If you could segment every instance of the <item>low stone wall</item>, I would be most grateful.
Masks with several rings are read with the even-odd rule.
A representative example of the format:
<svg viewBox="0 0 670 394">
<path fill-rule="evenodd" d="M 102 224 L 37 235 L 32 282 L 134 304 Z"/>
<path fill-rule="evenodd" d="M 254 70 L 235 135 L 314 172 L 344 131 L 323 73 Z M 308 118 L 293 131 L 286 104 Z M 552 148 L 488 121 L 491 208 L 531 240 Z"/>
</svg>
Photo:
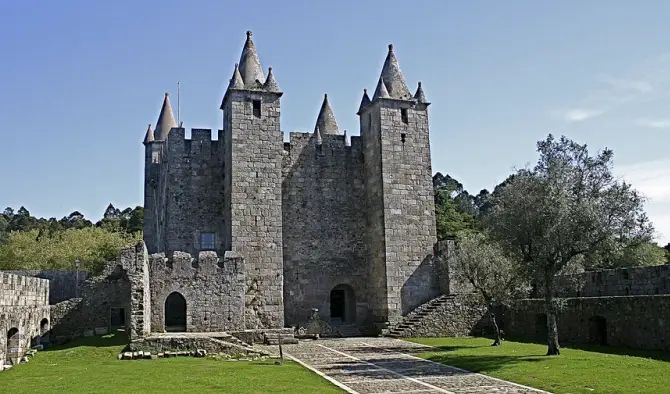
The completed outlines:
<svg viewBox="0 0 670 394">
<path fill-rule="evenodd" d="M 652 296 L 627 296 L 566 298 L 564 307 L 558 316 L 559 343 L 588 343 L 644 349 L 670 350 L 670 295 L 654 295 Z M 509 310 L 505 319 L 504 329 L 508 337 L 525 338 L 546 341 L 546 317 L 542 300 L 538 299 L 520 300 Z"/>
<path fill-rule="evenodd" d="M 639 267 L 593 271 L 559 277 L 557 293 L 560 297 L 593 297 L 612 296 L 647 295 L 670 294 L 670 265 L 666 264 L 661 266 Z"/>
<path fill-rule="evenodd" d="M 41 342 L 42 336 L 48 333 L 50 325 L 50 318 L 48 302 L 49 294 L 49 280 L 34 278 L 0 272 L 0 371 L 5 364 L 16 364 L 30 347 Z"/>
<path fill-rule="evenodd" d="M 4 272 L 24 276 L 35 277 L 49 280 L 49 304 L 53 305 L 66 300 L 80 297 L 81 287 L 88 277 L 88 272 L 84 271 L 54 271 L 32 270 L 13 270 Z"/>
</svg>

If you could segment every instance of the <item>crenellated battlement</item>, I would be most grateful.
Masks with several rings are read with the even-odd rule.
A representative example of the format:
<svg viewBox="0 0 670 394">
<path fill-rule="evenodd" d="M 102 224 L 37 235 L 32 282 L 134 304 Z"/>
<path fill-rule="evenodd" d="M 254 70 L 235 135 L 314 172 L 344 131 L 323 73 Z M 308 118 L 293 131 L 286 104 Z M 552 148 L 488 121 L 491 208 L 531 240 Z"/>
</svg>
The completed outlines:
<svg viewBox="0 0 670 394">
<path fill-rule="evenodd" d="M 244 274 L 244 258 L 237 253 L 227 250 L 222 258 L 215 251 L 203 251 L 199 252 L 198 257 L 194 258 L 191 254 L 179 251 L 174 251 L 170 257 L 166 257 L 164 253 L 153 254 L 149 256 L 149 263 L 153 272 L 163 272 L 172 276 L 192 276 L 197 273 L 203 275 L 229 275 Z"/>
<path fill-rule="evenodd" d="M 0 272 L 0 294 L 4 294 L 0 299 L 0 305 L 17 306 L 39 305 L 48 303 L 49 291 L 49 280 L 45 279 Z"/>
<path fill-rule="evenodd" d="M 168 157 L 200 157 L 204 158 L 217 157 L 221 147 L 220 143 L 223 131 L 218 129 L 218 139 L 212 139 L 212 129 L 191 128 L 191 138 L 186 138 L 185 128 L 179 127 L 170 129 L 167 141 L 167 149 Z"/>
</svg>

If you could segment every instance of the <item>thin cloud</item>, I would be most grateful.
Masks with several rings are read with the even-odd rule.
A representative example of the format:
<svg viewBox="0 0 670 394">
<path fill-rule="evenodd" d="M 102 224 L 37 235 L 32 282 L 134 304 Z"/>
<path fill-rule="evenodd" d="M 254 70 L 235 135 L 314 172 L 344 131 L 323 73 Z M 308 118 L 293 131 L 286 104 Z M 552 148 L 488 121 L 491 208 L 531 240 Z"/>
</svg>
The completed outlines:
<svg viewBox="0 0 670 394">
<path fill-rule="evenodd" d="M 665 129 L 670 128 L 670 119 L 653 119 L 641 118 L 636 121 L 637 125 L 644 127 L 658 129 Z"/>
<path fill-rule="evenodd" d="M 568 110 L 563 113 L 563 118 L 567 121 L 572 123 L 584 121 L 601 115 L 605 112 L 601 110 L 590 109 L 586 108 L 574 108 Z"/>
<path fill-rule="evenodd" d="M 661 160 L 648 161 L 633 164 L 615 167 L 616 173 L 647 197 L 650 202 L 659 203 L 670 203 L 670 182 L 667 181 L 670 179 L 670 159 L 663 159 Z"/>
</svg>

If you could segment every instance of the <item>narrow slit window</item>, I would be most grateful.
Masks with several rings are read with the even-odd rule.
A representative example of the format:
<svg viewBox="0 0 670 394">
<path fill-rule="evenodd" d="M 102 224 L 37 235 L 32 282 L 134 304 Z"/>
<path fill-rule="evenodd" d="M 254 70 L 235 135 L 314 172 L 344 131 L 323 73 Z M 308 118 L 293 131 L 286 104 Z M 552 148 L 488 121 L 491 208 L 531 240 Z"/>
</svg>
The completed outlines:
<svg viewBox="0 0 670 394">
<path fill-rule="evenodd" d="M 401 111 L 401 119 L 403 123 L 408 124 L 409 120 L 408 119 L 408 111 L 406 108 L 402 108 Z"/>
<path fill-rule="evenodd" d="M 253 115 L 258 118 L 262 117 L 261 116 L 261 101 L 259 100 L 254 100 L 252 101 L 253 107 Z"/>
<path fill-rule="evenodd" d="M 405 133 L 401 133 L 401 142 L 404 144 L 406 141 L 406 135 Z"/>
</svg>

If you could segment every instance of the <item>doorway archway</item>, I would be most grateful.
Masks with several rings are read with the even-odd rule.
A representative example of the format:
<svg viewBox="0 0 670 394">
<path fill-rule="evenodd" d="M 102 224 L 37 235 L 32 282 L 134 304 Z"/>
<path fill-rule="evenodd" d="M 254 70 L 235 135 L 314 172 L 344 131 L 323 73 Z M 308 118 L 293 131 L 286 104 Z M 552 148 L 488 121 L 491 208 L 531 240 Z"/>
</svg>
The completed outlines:
<svg viewBox="0 0 670 394">
<path fill-rule="evenodd" d="M 173 292 L 166 298 L 165 305 L 165 331 L 170 332 L 182 332 L 186 331 L 186 300 L 179 292 Z"/>
<path fill-rule="evenodd" d="M 354 290 L 351 286 L 344 284 L 339 284 L 332 289 L 330 293 L 330 319 L 338 319 L 344 322 L 355 322 L 356 318 L 356 303 Z"/>
<path fill-rule="evenodd" d="M 6 359 L 10 361 L 13 364 L 15 364 L 20 356 L 20 336 L 18 328 L 13 327 L 9 329 L 7 333 L 6 346 Z"/>
</svg>

